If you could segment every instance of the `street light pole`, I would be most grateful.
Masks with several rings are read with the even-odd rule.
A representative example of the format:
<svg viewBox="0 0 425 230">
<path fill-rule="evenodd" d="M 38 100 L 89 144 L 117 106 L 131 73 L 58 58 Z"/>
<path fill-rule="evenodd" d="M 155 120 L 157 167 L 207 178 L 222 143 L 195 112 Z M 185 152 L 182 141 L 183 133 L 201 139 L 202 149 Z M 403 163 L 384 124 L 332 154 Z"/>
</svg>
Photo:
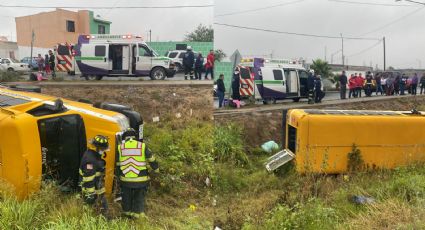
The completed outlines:
<svg viewBox="0 0 425 230">
<path fill-rule="evenodd" d="M 342 50 L 342 63 L 343 69 L 345 64 L 344 51 L 344 42 L 343 38 L 342 33 L 340 33 L 341 37 L 342 47 L 341 52 Z"/>
<path fill-rule="evenodd" d="M 386 68 L 386 48 L 385 39 L 385 35 L 383 38 L 383 69 L 385 72 Z"/>
</svg>

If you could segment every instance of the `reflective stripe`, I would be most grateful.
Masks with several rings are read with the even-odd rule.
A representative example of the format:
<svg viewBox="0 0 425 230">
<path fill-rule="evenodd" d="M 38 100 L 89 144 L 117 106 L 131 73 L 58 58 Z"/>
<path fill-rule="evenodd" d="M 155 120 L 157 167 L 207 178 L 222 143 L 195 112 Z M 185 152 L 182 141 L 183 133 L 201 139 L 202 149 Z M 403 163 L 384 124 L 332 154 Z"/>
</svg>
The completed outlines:
<svg viewBox="0 0 425 230">
<path fill-rule="evenodd" d="M 126 160 L 122 162 L 121 161 L 121 166 L 125 166 L 131 163 L 137 166 L 146 166 L 146 162 L 139 162 L 134 159 L 134 158 L 131 157 Z"/>
<path fill-rule="evenodd" d="M 124 149 L 120 150 L 122 151 L 122 156 L 140 156 L 142 155 L 141 151 L 142 152 L 140 148 L 136 148 L 132 149 Z"/>
<path fill-rule="evenodd" d="M 89 194 L 95 193 L 95 187 L 85 188 L 83 186 L 82 191 L 84 194 L 90 193 Z"/>
<path fill-rule="evenodd" d="M 83 182 L 89 182 L 94 180 L 95 179 L 95 175 L 91 175 L 93 176 L 87 176 L 82 178 L 83 180 Z"/>
<path fill-rule="evenodd" d="M 84 174 L 81 169 L 79 169 L 79 173 L 82 177 Z"/>
<path fill-rule="evenodd" d="M 129 166 L 129 167 L 123 170 L 122 172 L 125 174 L 126 174 L 131 171 L 138 175 L 140 172 L 139 170 L 132 166 Z"/>
<path fill-rule="evenodd" d="M 96 172 L 95 176 L 98 177 L 103 175 L 103 173 L 101 172 Z"/>
<path fill-rule="evenodd" d="M 105 189 L 103 186 L 103 188 L 96 190 L 96 194 L 101 194 L 105 193 Z"/>
<path fill-rule="evenodd" d="M 121 176 L 120 179 L 121 181 L 128 182 L 145 182 L 149 180 L 149 177 L 147 176 L 140 177 L 136 177 L 132 178 L 126 177 Z"/>
</svg>

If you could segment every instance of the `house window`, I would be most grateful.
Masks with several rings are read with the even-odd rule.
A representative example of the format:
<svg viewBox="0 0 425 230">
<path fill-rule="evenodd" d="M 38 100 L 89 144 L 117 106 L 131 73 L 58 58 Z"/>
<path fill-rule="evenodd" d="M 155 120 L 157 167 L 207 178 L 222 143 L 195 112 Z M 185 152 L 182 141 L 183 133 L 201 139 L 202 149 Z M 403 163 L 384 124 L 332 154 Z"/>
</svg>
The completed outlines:
<svg viewBox="0 0 425 230">
<path fill-rule="evenodd" d="M 98 25 L 98 34 L 105 34 L 106 33 L 105 30 L 105 26 L 103 25 Z"/>
<path fill-rule="evenodd" d="M 66 23 L 67 32 L 75 32 L 75 22 L 73 21 L 67 20 Z"/>
</svg>

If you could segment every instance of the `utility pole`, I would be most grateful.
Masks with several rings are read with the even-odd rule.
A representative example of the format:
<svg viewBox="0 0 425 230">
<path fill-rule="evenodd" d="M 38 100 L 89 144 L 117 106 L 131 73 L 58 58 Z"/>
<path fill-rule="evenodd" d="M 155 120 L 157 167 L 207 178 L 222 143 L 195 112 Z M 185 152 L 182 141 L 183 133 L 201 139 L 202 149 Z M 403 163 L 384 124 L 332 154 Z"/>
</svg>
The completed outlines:
<svg viewBox="0 0 425 230">
<path fill-rule="evenodd" d="M 33 47 L 35 38 L 35 34 L 33 29 L 32 31 L 31 38 L 31 50 L 30 59 L 30 63 L 32 63 L 33 53 Z"/>
<path fill-rule="evenodd" d="M 342 47 L 341 52 L 342 50 L 342 62 L 343 68 L 345 64 L 344 51 L 344 43 L 342 33 L 340 33 L 341 37 Z"/>
<path fill-rule="evenodd" d="M 324 60 L 327 61 L 327 46 L 325 46 L 324 49 Z"/>
<path fill-rule="evenodd" d="M 383 38 L 383 69 L 385 72 L 386 68 L 386 48 L 385 39 L 385 35 Z"/>
<path fill-rule="evenodd" d="M 152 42 L 152 33 L 150 28 L 149 33 L 149 39 L 150 37 L 149 41 Z"/>
</svg>

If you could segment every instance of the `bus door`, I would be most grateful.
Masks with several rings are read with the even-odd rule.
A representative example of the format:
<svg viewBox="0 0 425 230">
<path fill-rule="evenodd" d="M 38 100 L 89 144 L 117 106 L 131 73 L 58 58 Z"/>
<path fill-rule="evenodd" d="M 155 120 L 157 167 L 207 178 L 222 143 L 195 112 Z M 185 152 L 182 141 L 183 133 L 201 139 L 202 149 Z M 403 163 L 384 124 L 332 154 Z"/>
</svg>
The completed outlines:
<svg viewBox="0 0 425 230">
<path fill-rule="evenodd" d="M 263 79 L 263 98 L 267 99 L 271 98 L 278 99 L 283 99 L 285 96 L 286 91 L 286 87 L 284 77 L 283 69 L 275 68 L 261 68 Z"/>
<path fill-rule="evenodd" d="M 286 95 L 289 97 L 298 97 L 299 95 L 299 81 L 297 73 L 295 69 L 284 69 L 284 73 L 286 82 Z"/>
<path fill-rule="evenodd" d="M 70 190 L 76 189 L 78 185 L 80 160 L 87 147 L 84 123 L 82 119 L 79 115 L 66 115 L 50 118 L 42 119 L 38 121 L 38 126 L 40 138 L 40 142 L 42 147 L 42 172 L 44 180 L 56 180 L 62 187 L 72 189 Z"/>
<path fill-rule="evenodd" d="M 150 71 L 152 67 L 152 62 L 153 54 L 152 52 L 146 45 L 142 44 L 138 44 L 138 55 L 137 60 L 136 71 L 138 74 L 139 75 L 149 75 Z"/>
</svg>

